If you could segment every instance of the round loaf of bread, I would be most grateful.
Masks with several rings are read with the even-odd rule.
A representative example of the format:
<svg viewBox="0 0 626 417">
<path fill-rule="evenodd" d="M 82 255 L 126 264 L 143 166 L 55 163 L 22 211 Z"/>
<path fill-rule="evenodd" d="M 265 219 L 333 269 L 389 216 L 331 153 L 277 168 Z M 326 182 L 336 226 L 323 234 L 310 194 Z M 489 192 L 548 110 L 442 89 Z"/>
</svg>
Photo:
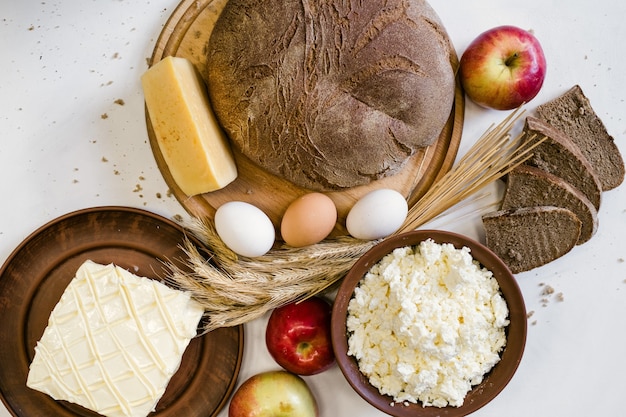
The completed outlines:
<svg viewBox="0 0 626 417">
<path fill-rule="evenodd" d="M 217 21 L 207 46 L 207 83 L 213 109 L 235 147 L 258 166 L 301 187 L 328 191 L 357 186 L 397 173 L 418 149 L 432 144 L 439 136 L 449 117 L 454 100 L 456 55 L 445 29 L 433 9 L 423 0 L 368 0 L 364 2 L 272 0 L 229 0 Z"/>
</svg>

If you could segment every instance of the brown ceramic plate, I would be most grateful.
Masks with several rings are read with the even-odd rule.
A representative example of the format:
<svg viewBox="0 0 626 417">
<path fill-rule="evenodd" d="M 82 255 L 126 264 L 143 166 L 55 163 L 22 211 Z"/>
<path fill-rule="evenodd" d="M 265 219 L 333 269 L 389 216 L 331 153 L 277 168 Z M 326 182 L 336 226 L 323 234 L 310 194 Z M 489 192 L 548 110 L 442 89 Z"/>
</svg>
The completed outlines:
<svg viewBox="0 0 626 417">
<path fill-rule="evenodd" d="M 466 237 L 451 232 L 428 230 L 418 230 L 389 238 L 374 247 L 358 260 L 349 272 L 339 288 L 333 308 L 332 323 L 332 340 L 339 367 L 349 383 L 358 394 L 375 407 L 390 415 L 398 417 L 457 417 L 466 416 L 484 406 L 499 394 L 512 378 L 517 369 L 522 357 L 526 341 L 527 323 L 525 304 L 518 285 L 508 268 L 493 252 L 481 244 Z M 501 355 L 501 360 L 485 377 L 483 381 L 468 393 L 462 407 L 423 407 L 421 403 L 406 405 L 398 404 L 392 405 L 393 398 L 379 394 L 378 389 L 369 384 L 368 379 L 360 373 L 356 360 L 347 354 L 347 342 L 346 321 L 348 304 L 353 294 L 354 289 L 368 270 L 376 263 L 395 248 L 415 245 L 429 238 L 433 239 L 436 243 L 452 243 L 456 248 L 469 247 L 473 258 L 477 260 L 485 267 L 492 271 L 500 286 L 501 291 L 508 305 L 510 323 L 507 329 L 507 344 Z"/>
<path fill-rule="evenodd" d="M 26 386 L 28 368 L 34 354 L 34 347 L 46 327 L 49 315 L 69 282 L 82 262 L 89 259 L 99 263 L 115 263 L 139 275 L 157 279 L 164 277 L 167 271 L 164 262 L 172 262 L 183 266 L 184 253 L 179 247 L 185 232 L 176 223 L 143 210 L 118 207 L 104 207 L 83 210 L 68 214 L 50 222 L 34 232 L 13 251 L 0 271 L 0 394 L 5 405 L 14 416 L 24 417 L 41 416 L 96 416 L 97 414 L 70 403 L 57 401 Z M 235 386 L 243 353 L 243 327 L 220 329 L 192 340 L 185 353 L 179 370 L 171 380 L 153 415 L 167 417 L 215 416 L 223 407 Z"/>
</svg>

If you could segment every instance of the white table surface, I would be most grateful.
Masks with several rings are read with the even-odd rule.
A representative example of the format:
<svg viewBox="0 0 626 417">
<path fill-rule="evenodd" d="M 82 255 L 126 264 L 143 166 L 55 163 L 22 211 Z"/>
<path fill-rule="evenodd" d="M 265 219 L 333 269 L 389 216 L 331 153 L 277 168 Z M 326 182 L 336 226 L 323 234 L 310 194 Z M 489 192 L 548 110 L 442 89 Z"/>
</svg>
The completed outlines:
<svg viewBox="0 0 626 417">
<path fill-rule="evenodd" d="M 32 230 L 65 213 L 92 206 L 121 205 L 146 209 L 166 217 L 185 214 L 184 210 L 168 192 L 151 152 L 145 127 L 143 98 L 139 80 L 162 27 L 177 4 L 176 0 L 91 1 L 67 0 L 0 1 L 0 196 L 0 263 Z M 603 194 L 599 230 L 592 240 L 549 265 L 517 275 L 529 311 L 535 311 L 529 322 L 527 345 L 519 370 L 505 390 L 492 402 L 472 415 L 478 417 L 505 416 L 579 416 L 620 414 L 626 383 L 626 324 L 626 251 L 623 240 L 626 232 L 626 185 Z M 576 83 L 581 85 L 621 150 L 626 155 L 626 56 L 624 52 L 626 3 L 620 0 L 584 1 L 526 0 L 522 2 L 435 0 L 430 2 L 441 16 L 460 55 L 469 42 L 482 31 L 506 23 L 533 30 L 545 49 L 549 67 L 544 87 L 527 109 L 558 95 Z M 322 417 L 354 416 L 369 417 L 384 416 L 351 391 L 337 367 L 307 380 L 318 399 Z M 276 368 L 263 343 L 264 318 L 246 325 L 246 345 L 239 382 L 255 373 Z M 468 102 L 460 154 L 492 123 L 500 121 L 506 113 L 484 110 Z M 452 214 L 438 226 L 481 239 L 479 216 Z M 543 301 L 542 285 L 549 285 L 564 298 L 560 302 L 555 295 Z M 11 415 L 0 405 L 0 417 Z"/>
</svg>

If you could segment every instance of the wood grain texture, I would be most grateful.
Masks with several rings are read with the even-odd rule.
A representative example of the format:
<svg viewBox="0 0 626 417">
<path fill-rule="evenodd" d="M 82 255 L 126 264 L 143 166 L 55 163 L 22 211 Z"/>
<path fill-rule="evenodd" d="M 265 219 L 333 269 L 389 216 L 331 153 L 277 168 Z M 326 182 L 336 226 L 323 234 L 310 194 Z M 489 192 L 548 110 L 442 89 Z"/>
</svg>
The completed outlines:
<svg viewBox="0 0 626 417">
<path fill-rule="evenodd" d="M 289 204 L 298 197 L 310 191 L 296 186 L 263 170 L 235 150 L 235 156 L 239 174 L 237 179 L 222 190 L 191 197 L 184 194 L 177 186 L 168 170 L 153 133 L 149 118 L 146 112 L 146 122 L 151 147 L 158 166 L 171 191 L 180 203 L 191 215 L 199 218 L 212 217 L 219 206 L 229 201 L 244 201 L 256 205 L 268 215 L 277 229 L 283 214 Z M 438 177 L 450 169 L 456 157 L 463 127 L 464 111 L 464 95 L 457 81 L 454 104 L 447 123 L 436 143 L 413 155 L 400 173 L 369 184 L 327 194 L 336 204 L 338 211 L 337 224 L 331 236 L 346 235 L 345 218 L 349 210 L 358 199 L 370 191 L 381 188 L 392 188 L 403 194 L 411 206 L 419 199 Z M 172 14 L 156 43 L 150 63 L 151 65 L 170 55 L 188 58 L 201 73 L 205 71 L 206 47 L 213 26 L 227 0 L 183 0 Z"/>
</svg>

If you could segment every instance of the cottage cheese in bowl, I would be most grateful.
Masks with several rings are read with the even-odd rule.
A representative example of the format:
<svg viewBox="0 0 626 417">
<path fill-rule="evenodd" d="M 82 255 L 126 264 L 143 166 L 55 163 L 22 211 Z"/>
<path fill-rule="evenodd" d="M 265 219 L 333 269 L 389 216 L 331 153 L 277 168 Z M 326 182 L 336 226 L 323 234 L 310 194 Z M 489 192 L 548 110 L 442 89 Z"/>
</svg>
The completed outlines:
<svg viewBox="0 0 626 417">
<path fill-rule="evenodd" d="M 468 248 L 457 249 L 450 243 L 439 244 L 429 239 L 415 246 L 407 246 L 395 249 L 372 267 L 355 290 L 348 307 L 347 329 L 349 333 L 348 353 L 357 359 L 361 371 L 380 392 L 391 396 L 397 402 L 420 402 L 425 406 L 460 406 L 471 387 L 481 382 L 483 377 L 500 359 L 499 354 L 506 343 L 505 328 L 508 324 L 508 309 L 492 272 L 480 266 L 472 257 Z"/>
<path fill-rule="evenodd" d="M 522 357 L 526 341 L 527 319 L 523 297 L 515 279 L 502 260 L 482 244 L 459 234 L 433 230 L 419 230 L 387 238 L 370 250 L 355 263 L 338 289 L 333 308 L 331 334 L 338 365 L 352 388 L 373 406 L 394 417 L 462 417 L 472 413 L 485 405 L 501 392 L 515 374 Z"/>
</svg>

